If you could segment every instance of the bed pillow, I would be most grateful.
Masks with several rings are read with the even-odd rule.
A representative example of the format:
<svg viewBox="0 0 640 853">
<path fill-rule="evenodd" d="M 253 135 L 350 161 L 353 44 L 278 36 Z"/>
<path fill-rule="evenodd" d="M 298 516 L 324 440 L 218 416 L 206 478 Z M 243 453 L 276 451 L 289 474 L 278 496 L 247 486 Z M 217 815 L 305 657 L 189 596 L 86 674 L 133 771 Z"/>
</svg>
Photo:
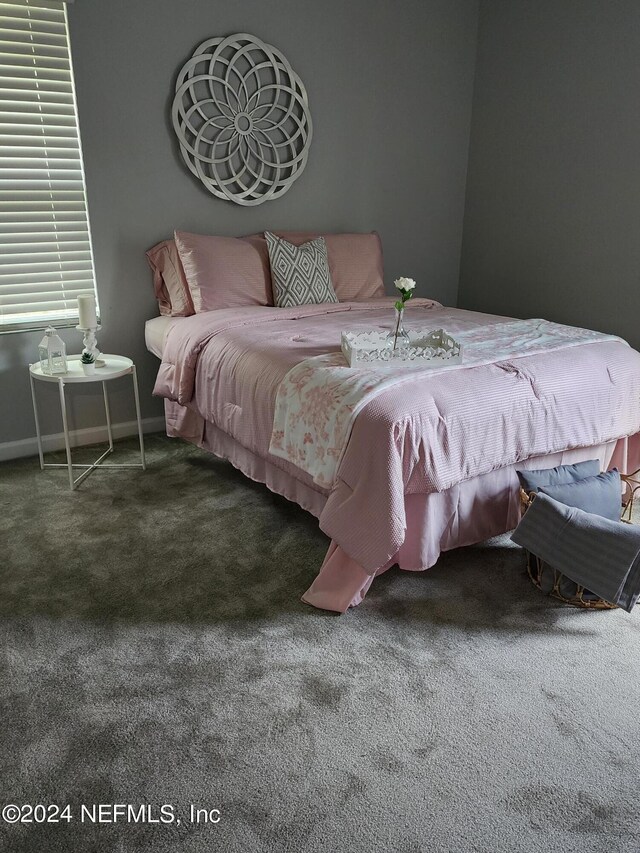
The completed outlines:
<svg viewBox="0 0 640 853">
<path fill-rule="evenodd" d="M 324 235 L 328 253 L 330 270 L 336 294 L 340 302 L 382 297 L 385 295 L 384 288 L 382 247 L 379 235 L 375 232 L 367 234 L 332 234 Z"/>
<path fill-rule="evenodd" d="M 189 316 L 195 313 L 188 285 L 175 242 L 174 240 L 166 240 L 149 249 L 145 254 L 153 273 L 153 280 L 155 293 L 161 315 L 174 316 Z"/>
<path fill-rule="evenodd" d="M 241 238 L 199 235 L 180 231 L 175 231 L 175 240 L 188 285 L 195 312 L 199 313 L 224 308 L 255 305 L 262 306 L 272 305 L 271 286 L 268 257 L 254 237 Z"/>
<path fill-rule="evenodd" d="M 383 297 L 385 296 L 382 247 L 379 235 L 375 232 L 364 233 L 322 234 L 315 232 L 300 232 L 272 231 L 271 233 L 286 240 L 293 245 L 298 246 L 323 235 L 326 244 L 331 278 L 337 298 L 340 302 Z M 265 254 L 267 254 L 266 240 L 263 234 L 257 234 L 250 237 L 263 245 Z"/>
<path fill-rule="evenodd" d="M 322 236 L 298 246 L 269 232 L 264 232 L 269 255 L 274 302 L 277 307 L 291 307 L 308 304 L 336 303 L 338 300 L 332 282 L 329 268 L 326 243 Z"/>
<path fill-rule="evenodd" d="M 589 460 L 569 465 L 562 465 L 554 468 L 537 470 L 520 470 L 516 471 L 521 486 L 526 493 L 537 492 L 541 487 L 567 484 L 598 475 L 600 471 L 600 464 L 597 460 Z"/>
<path fill-rule="evenodd" d="M 621 478 L 616 468 L 606 473 L 565 484 L 544 486 L 539 489 L 540 493 L 546 495 L 563 504 L 615 521 L 619 521 L 621 514 Z"/>
</svg>

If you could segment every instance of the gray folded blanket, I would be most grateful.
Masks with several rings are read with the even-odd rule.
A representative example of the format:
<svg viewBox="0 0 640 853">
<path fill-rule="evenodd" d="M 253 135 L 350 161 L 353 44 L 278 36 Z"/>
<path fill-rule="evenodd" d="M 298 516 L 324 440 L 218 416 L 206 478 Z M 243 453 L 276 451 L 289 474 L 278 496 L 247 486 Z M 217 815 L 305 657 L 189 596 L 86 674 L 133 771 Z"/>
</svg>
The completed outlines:
<svg viewBox="0 0 640 853">
<path fill-rule="evenodd" d="M 616 604 L 630 612 L 640 594 L 640 527 L 615 521 L 568 506 L 542 494 L 537 494 L 512 536 L 512 541 L 522 546 L 574 581 L 606 601 Z"/>
</svg>

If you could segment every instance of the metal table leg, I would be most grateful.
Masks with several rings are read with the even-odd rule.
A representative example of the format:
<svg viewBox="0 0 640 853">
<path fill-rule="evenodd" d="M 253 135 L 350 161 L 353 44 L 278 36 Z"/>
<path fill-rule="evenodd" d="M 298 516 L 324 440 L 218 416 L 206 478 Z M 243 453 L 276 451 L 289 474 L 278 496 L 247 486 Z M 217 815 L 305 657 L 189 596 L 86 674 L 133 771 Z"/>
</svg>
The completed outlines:
<svg viewBox="0 0 640 853">
<path fill-rule="evenodd" d="M 60 378 L 58 382 L 63 426 L 66 454 L 70 488 L 71 490 L 75 489 L 73 474 L 73 469 L 69 437 L 66 406 L 64 386 L 64 381 Z"/>
<path fill-rule="evenodd" d="M 143 470 L 146 470 L 146 462 L 143 437 L 141 418 L 136 368 L 134 364 L 132 367 L 132 375 L 136 412 L 138 432 L 140 448 L 140 453 L 141 463 Z"/>
<path fill-rule="evenodd" d="M 33 376 L 30 371 L 30 383 L 34 415 L 36 430 L 37 442 L 40 466 L 40 470 L 44 470 L 44 460 L 42 442 L 39 421 L 39 416 L 36 399 L 35 386 Z"/>
<path fill-rule="evenodd" d="M 106 420 L 109 444 L 109 449 L 112 453 L 114 448 L 113 441 L 112 428 L 111 424 L 109 403 L 108 398 L 106 383 L 105 381 L 102 382 L 103 390 L 104 400 Z"/>
</svg>

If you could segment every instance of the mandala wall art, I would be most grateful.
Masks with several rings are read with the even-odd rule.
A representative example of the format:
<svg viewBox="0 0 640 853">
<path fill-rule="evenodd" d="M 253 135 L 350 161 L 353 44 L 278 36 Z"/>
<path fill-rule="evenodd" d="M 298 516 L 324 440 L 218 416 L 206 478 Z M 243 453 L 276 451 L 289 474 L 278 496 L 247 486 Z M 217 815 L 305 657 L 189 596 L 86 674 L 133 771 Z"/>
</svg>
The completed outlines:
<svg viewBox="0 0 640 853">
<path fill-rule="evenodd" d="M 312 124 L 305 87 L 284 56 L 277 49 L 246 33 L 240 33 L 225 37 L 207 39 L 201 44 L 179 72 L 172 107 L 172 121 L 186 165 L 214 196 L 247 206 L 256 205 L 283 195 L 303 171 L 307 161 L 312 135 Z"/>
</svg>

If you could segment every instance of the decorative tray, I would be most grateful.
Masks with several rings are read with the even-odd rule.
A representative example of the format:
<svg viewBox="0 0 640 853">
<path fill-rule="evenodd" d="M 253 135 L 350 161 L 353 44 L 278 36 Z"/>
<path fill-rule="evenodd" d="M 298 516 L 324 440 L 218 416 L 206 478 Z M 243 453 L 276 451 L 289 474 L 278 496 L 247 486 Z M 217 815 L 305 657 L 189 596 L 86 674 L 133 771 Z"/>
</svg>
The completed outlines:
<svg viewBox="0 0 640 853">
<path fill-rule="evenodd" d="M 399 343 L 394 351 L 393 344 L 386 331 L 342 332 L 341 339 L 341 348 L 349 366 L 354 367 L 372 363 L 378 366 L 393 363 L 410 361 L 419 363 L 421 367 L 431 367 L 435 368 L 462 362 L 462 345 L 443 329 L 430 330 L 408 331 L 409 344 L 404 346 Z"/>
</svg>

